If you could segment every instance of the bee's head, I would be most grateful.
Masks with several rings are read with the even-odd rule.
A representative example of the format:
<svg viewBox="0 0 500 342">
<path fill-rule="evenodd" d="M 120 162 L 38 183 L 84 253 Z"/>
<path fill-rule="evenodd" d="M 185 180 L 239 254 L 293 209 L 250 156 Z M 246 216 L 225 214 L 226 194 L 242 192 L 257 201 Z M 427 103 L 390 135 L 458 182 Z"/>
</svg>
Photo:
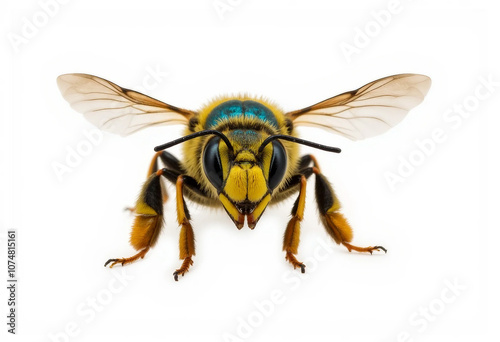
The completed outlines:
<svg viewBox="0 0 500 342">
<path fill-rule="evenodd" d="M 243 146 L 232 144 L 219 136 L 215 136 L 208 141 L 204 149 L 202 161 L 204 172 L 210 182 L 217 190 L 221 203 L 238 228 L 242 228 L 246 215 L 248 226 L 253 229 L 270 201 L 272 192 L 282 181 L 287 169 L 287 154 L 282 144 L 277 139 L 260 150 L 260 144 L 247 144 Z M 252 133 L 243 132 L 247 137 Z"/>
<path fill-rule="evenodd" d="M 228 134 L 232 141 L 226 135 L 216 130 L 204 130 L 183 137 L 162 145 L 155 147 L 155 151 L 163 150 L 191 139 L 207 135 L 215 135 L 209 138 L 203 149 L 202 164 L 205 176 L 215 189 L 223 206 L 238 228 L 242 229 L 246 216 L 248 226 L 253 229 L 270 201 L 273 191 L 277 189 L 284 180 L 288 165 L 288 157 L 284 145 L 278 140 L 285 140 L 332 152 L 340 153 L 340 149 L 323 145 L 286 135 L 271 135 L 264 139 L 254 131 L 236 131 Z M 242 133 L 244 138 L 234 136 Z"/>
</svg>

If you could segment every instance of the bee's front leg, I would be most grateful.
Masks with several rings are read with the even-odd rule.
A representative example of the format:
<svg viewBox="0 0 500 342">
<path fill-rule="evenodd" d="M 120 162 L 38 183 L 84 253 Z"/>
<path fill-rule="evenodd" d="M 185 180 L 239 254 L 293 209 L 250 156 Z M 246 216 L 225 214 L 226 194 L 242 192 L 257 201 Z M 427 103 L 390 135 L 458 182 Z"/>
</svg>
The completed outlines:
<svg viewBox="0 0 500 342">
<path fill-rule="evenodd" d="M 176 202 L 177 218 L 178 222 L 181 227 L 179 242 L 180 259 L 183 260 L 182 266 L 173 273 L 175 281 L 178 281 L 179 275 L 183 276 L 189 269 L 193 262 L 192 258 L 195 254 L 195 248 L 194 233 L 190 221 L 190 215 L 184 199 L 184 188 L 188 189 L 188 198 L 197 200 L 203 203 L 212 200 L 207 192 L 203 190 L 198 182 L 194 178 L 169 169 L 162 169 L 162 174 L 166 179 L 175 184 L 176 188 Z"/>
<path fill-rule="evenodd" d="M 193 262 L 192 258 L 195 254 L 195 250 L 194 233 L 191 225 L 189 221 L 190 219 L 190 215 L 185 202 L 183 194 L 183 188 L 185 180 L 191 179 L 189 176 L 179 175 L 176 182 L 176 197 L 177 219 L 180 226 L 181 224 L 181 229 L 179 243 L 180 259 L 184 259 L 180 268 L 173 273 L 175 281 L 178 281 L 178 277 L 179 275 L 183 276 L 189 269 Z"/>
<path fill-rule="evenodd" d="M 303 218 L 305 206 L 305 199 L 307 179 L 305 175 L 295 175 L 290 182 L 290 185 L 299 185 L 299 195 L 297 198 L 291 211 L 292 217 L 288 223 L 284 236 L 283 245 L 283 249 L 286 253 L 286 260 L 292 264 L 294 268 L 300 267 L 302 273 L 305 273 L 305 264 L 297 260 L 295 256 L 298 252 L 298 247 L 300 239 L 300 223 Z"/>
</svg>

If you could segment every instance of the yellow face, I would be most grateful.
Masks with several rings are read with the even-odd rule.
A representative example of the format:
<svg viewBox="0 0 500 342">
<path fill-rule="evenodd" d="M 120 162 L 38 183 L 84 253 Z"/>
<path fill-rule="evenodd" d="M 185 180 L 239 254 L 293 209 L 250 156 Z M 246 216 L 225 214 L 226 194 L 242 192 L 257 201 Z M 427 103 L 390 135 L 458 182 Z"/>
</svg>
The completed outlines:
<svg viewBox="0 0 500 342">
<path fill-rule="evenodd" d="M 270 136 L 281 134 L 295 136 L 290 120 L 286 119 L 282 111 L 272 104 L 262 99 L 251 98 L 244 96 L 218 98 L 200 110 L 199 115 L 187 128 L 186 135 L 206 130 L 215 130 L 224 136 L 211 136 L 201 139 L 192 139 L 184 143 L 184 165 L 190 176 L 198 180 L 205 191 L 222 205 L 237 227 L 242 228 L 246 219 L 248 227 L 253 228 L 272 199 L 273 193 L 283 187 L 287 178 L 293 174 L 298 163 L 298 149 L 296 145 L 287 141 L 272 141 L 259 151 L 263 141 Z"/>
<path fill-rule="evenodd" d="M 233 148 L 228 148 L 227 144 L 218 137 L 210 138 L 205 147 L 203 157 L 203 166 L 205 174 L 212 185 L 216 188 L 219 200 L 238 228 L 242 228 L 246 217 L 248 226 L 253 229 L 269 203 L 273 191 L 282 181 L 287 169 L 287 156 L 283 145 L 278 141 L 268 144 L 259 154 L 258 150 L 263 139 L 262 133 L 251 130 L 233 130 L 227 136 Z"/>
</svg>

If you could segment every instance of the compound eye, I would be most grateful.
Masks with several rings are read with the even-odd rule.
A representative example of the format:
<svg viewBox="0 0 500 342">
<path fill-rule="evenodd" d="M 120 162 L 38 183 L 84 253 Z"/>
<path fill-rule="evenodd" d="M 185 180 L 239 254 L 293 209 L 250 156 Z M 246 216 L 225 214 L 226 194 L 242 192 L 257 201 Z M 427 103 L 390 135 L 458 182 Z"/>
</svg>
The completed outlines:
<svg viewBox="0 0 500 342">
<path fill-rule="evenodd" d="M 223 180 L 223 173 L 219 151 L 219 147 L 220 137 L 213 137 L 207 144 L 204 150 L 203 157 L 203 165 L 204 171 L 207 177 L 214 187 L 218 190 L 222 190 Z"/>
<path fill-rule="evenodd" d="M 278 140 L 272 141 L 273 151 L 272 157 L 271 157 L 269 173 L 268 184 L 271 190 L 275 189 L 279 184 L 283 178 L 285 174 L 287 167 L 287 156 L 284 147 Z"/>
</svg>

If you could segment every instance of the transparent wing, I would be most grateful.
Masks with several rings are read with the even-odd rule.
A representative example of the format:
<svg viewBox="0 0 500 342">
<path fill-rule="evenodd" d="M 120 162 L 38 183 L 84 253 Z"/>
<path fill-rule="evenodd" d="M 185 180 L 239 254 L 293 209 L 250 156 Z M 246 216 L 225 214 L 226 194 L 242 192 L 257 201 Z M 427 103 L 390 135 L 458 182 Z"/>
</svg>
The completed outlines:
<svg viewBox="0 0 500 342">
<path fill-rule="evenodd" d="M 198 113 L 172 106 L 135 91 L 123 88 L 107 80 L 87 74 L 64 74 L 57 78 L 58 86 L 63 96 L 75 110 L 83 114 L 87 120 L 102 130 L 125 136 L 147 127 L 159 125 L 176 124 L 187 124 L 190 118 Z"/>
<path fill-rule="evenodd" d="M 379 79 L 367 84 L 359 89 L 341 94 L 303 109 L 287 113 L 286 116 L 290 118 L 296 126 L 302 125 L 320 127 L 354 140 L 358 140 L 381 134 L 401 121 L 410 110 L 422 102 L 430 87 L 432 81 L 427 76 L 415 74 L 400 74 Z"/>
</svg>

